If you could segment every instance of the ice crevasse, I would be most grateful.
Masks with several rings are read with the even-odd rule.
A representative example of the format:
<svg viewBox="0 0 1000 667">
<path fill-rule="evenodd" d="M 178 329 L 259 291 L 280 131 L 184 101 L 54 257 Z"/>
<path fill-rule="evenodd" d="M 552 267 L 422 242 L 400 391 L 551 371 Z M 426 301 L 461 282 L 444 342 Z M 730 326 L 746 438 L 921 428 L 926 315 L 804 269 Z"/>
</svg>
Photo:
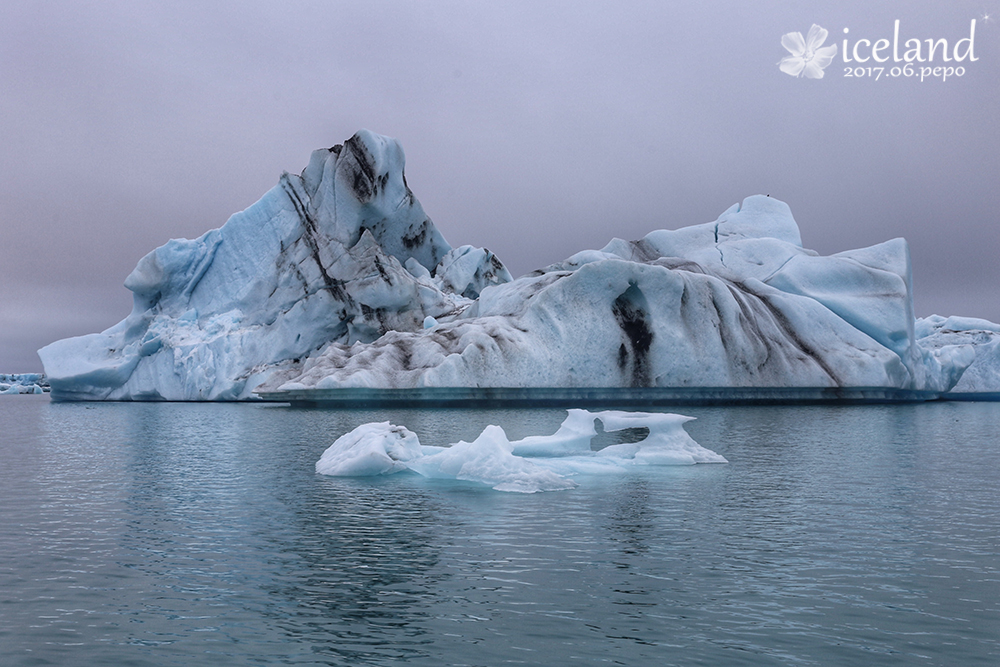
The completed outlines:
<svg viewBox="0 0 1000 667">
<path fill-rule="evenodd" d="M 708 223 L 652 232 L 637 241 L 614 239 L 601 250 L 586 250 L 514 281 L 495 254 L 473 246 L 451 247 L 436 229 L 405 182 L 403 150 L 397 141 L 362 130 L 342 145 L 316 151 L 300 176 L 286 174 L 260 201 L 196 240 L 174 240 L 144 257 L 125 283 L 134 294 L 134 309 L 127 319 L 103 333 L 58 341 L 39 351 L 56 399 L 244 400 L 254 393 L 346 388 L 519 387 L 879 387 L 942 392 L 961 387 L 962 376 L 975 377 L 973 392 L 1000 391 L 994 324 L 956 332 L 946 327 L 985 321 L 966 318 L 915 320 L 909 252 L 903 238 L 826 257 L 802 247 L 799 229 L 787 205 L 770 196 L 750 196 Z"/>
</svg>

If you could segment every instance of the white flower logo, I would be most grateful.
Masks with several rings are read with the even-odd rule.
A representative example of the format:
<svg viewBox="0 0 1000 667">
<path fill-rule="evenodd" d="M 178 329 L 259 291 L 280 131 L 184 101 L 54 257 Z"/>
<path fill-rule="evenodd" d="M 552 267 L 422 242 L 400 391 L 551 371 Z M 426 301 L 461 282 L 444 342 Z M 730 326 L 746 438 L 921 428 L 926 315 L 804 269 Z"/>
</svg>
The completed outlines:
<svg viewBox="0 0 1000 667">
<path fill-rule="evenodd" d="M 837 51 L 837 45 L 822 46 L 828 35 L 828 31 L 814 23 L 809 30 L 805 40 L 800 32 L 791 32 L 782 36 L 781 43 L 791 54 L 782 59 L 779 64 L 781 71 L 792 76 L 816 79 L 823 78 L 824 74 L 823 70 L 831 63 Z"/>
</svg>

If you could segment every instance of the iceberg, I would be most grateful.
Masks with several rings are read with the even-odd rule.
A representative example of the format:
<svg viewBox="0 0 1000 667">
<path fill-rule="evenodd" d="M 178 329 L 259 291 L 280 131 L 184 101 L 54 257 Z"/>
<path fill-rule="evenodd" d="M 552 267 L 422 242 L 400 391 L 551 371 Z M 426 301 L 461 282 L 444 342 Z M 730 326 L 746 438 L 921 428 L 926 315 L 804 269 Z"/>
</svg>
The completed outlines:
<svg viewBox="0 0 1000 667">
<path fill-rule="evenodd" d="M 918 345 L 930 354 L 939 354 L 956 349 L 972 349 L 973 359 L 957 382 L 944 396 L 955 398 L 1000 400 L 1000 325 L 980 318 L 960 317 L 954 316 L 946 318 L 938 315 L 916 320 L 915 332 Z"/>
<path fill-rule="evenodd" d="M 825 257 L 805 247 L 788 205 L 763 194 L 747 197 L 710 222 L 671 230 L 657 230 L 636 241 L 613 239 L 604 249 L 584 251 L 515 280 L 493 252 L 468 245 L 452 248 L 437 230 L 406 183 L 404 154 L 398 141 L 363 130 L 341 145 L 315 151 L 301 175 L 286 174 L 257 203 L 196 240 L 173 240 L 142 258 L 124 285 L 133 292 L 133 310 L 125 320 L 102 333 L 57 341 L 39 351 L 55 400 L 241 400 L 259 397 L 276 400 L 357 392 L 450 389 L 742 389 L 879 389 L 931 396 L 1000 391 L 1000 369 L 993 325 L 970 329 L 953 317 L 950 325 L 914 318 L 909 250 L 903 238 Z"/>
<path fill-rule="evenodd" d="M 549 436 L 533 436 L 511 443 L 500 426 L 490 425 L 472 442 L 461 441 L 447 446 L 421 446 L 415 433 L 387 422 L 364 424 L 337 439 L 322 455 L 316 466 L 316 473 L 333 476 L 358 477 L 392 474 L 408 470 L 429 478 L 474 482 L 501 491 L 527 493 L 572 489 L 578 485 L 571 477 L 584 474 L 597 474 L 621 471 L 632 466 L 670 465 L 692 465 L 698 463 L 727 463 L 725 458 L 701 446 L 686 433 L 682 425 L 694 418 L 674 414 L 612 411 L 591 412 L 572 408 L 557 432 Z M 590 446 L 596 434 L 595 419 L 601 421 L 606 431 L 645 428 L 649 433 L 639 442 L 611 445 L 595 451 Z"/>
<path fill-rule="evenodd" d="M 314 151 L 307 167 L 298 176 L 284 173 L 276 186 L 251 207 L 232 216 L 224 225 L 194 240 L 173 240 L 142 258 L 124 283 L 133 293 L 133 310 L 125 320 L 104 332 L 58 341 L 38 350 L 57 400 L 232 400 L 249 398 L 253 389 L 279 369 L 294 373 L 305 359 L 329 343 L 372 342 L 390 331 L 418 331 L 428 318 L 444 322 L 466 309 L 485 287 L 512 279 L 502 262 L 486 249 L 448 246 L 406 183 L 404 151 L 396 140 L 361 130 L 342 145 Z"/>
<path fill-rule="evenodd" d="M 36 373 L 6 374 L 0 374 L 0 395 L 37 394 L 47 393 L 50 389 L 48 382 L 44 374 Z"/>
<path fill-rule="evenodd" d="M 931 347 L 917 344 L 912 301 L 910 259 L 905 239 L 895 239 L 872 247 L 824 257 L 802 247 L 798 228 L 786 204 L 767 196 L 752 196 L 723 213 L 717 221 L 674 230 L 657 230 L 637 241 L 614 240 L 601 250 L 589 250 L 513 281 L 489 286 L 454 319 L 418 331 L 391 331 L 375 341 L 329 345 L 296 369 L 279 369 L 258 390 L 268 396 L 340 389 L 421 389 L 431 387 L 649 387 L 710 388 L 729 387 L 879 387 L 921 392 L 945 392 L 954 386 L 976 355 L 966 343 Z"/>
</svg>

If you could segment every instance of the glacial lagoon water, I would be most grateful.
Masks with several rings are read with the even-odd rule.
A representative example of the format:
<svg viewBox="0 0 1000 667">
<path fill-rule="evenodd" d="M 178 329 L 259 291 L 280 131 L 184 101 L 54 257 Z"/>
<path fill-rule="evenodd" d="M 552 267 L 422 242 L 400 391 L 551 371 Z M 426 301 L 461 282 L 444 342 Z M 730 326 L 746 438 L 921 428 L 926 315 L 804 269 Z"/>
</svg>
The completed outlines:
<svg viewBox="0 0 1000 667">
<path fill-rule="evenodd" d="M 389 420 L 415 430 L 426 445 L 473 439 L 486 424 L 501 424 L 511 439 L 554 432 L 566 413 L 561 410 L 321 410 L 274 405 L 50 403 L 47 396 L 0 397 L 0 666 L 12 665 L 925 665 L 1000 665 L 1000 403 L 972 403 L 842 406 L 687 407 L 672 410 L 699 418 L 686 427 L 700 444 L 728 458 L 729 464 L 634 469 L 617 475 L 583 478 L 574 490 L 527 495 L 404 474 L 383 478 L 345 479 L 315 475 L 314 464 L 333 439 L 364 422 Z"/>
</svg>

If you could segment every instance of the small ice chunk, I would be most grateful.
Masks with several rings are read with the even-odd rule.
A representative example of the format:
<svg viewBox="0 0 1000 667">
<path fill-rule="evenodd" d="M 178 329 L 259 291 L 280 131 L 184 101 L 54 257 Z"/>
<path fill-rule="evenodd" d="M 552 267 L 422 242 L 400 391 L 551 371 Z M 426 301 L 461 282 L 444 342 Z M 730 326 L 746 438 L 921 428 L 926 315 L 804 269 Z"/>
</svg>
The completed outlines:
<svg viewBox="0 0 1000 667">
<path fill-rule="evenodd" d="M 438 324 L 437 320 L 431 316 L 426 316 L 423 322 L 423 329 L 430 329 Z"/>
<path fill-rule="evenodd" d="M 337 439 L 323 454 L 316 464 L 316 473 L 335 476 L 370 476 L 396 473 L 406 469 L 406 461 L 419 457 L 422 453 L 417 435 L 404 427 L 392 425 L 388 422 L 364 424 Z"/>
<path fill-rule="evenodd" d="M 429 455 L 407 462 L 408 467 L 427 477 L 455 479 L 481 483 L 501 491 L 529 493 L 570 489 L 578 486 L 574 482 L 512 453 L 513 447 L 502 428 L 494 425 L 486 427 L 479 437 L 471 443 L 462 441 Z"/>
</svg>

